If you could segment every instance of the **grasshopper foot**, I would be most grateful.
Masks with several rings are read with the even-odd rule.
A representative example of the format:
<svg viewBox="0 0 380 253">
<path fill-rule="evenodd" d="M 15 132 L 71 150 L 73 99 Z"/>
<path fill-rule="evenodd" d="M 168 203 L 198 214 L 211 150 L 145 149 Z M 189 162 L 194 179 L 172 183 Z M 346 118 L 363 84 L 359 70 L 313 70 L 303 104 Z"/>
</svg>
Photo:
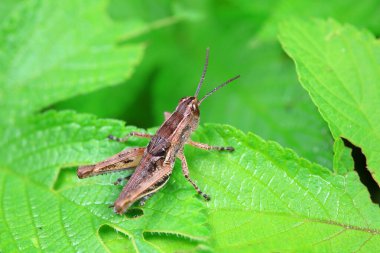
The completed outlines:
<svg viewBox="0 0 380 253">
<path fill-rule="evenodd" d="M 221 147 L 221 149 L 219 150 L 223 151 L 223 150 L 231 152 L 235 151 L 235 149 L 233 147 L 229 146 L 225 147 Z"/>
<path fill-rule="evenodd" d="M 119 178 L 112 184 L 117 185 L 122 184 L 120 183 L 124 180 L 129 180 L 132 175 L 130 175 L 128 176 Z"/>
<path fill-rule="evenodd" d="M 204 193 L 202 193 L 202 197 L 207 201 L 210 201 L 211 200 L 210 196 Z"/>
<path fill-rule="evenodd" d="M 110 140 L 116 141 L 120 141 L 120 138 L 116 137 L 113 135 L 108 135 L 107 139 L 108 138 Z"/>
<path fill-rule="evenodd" d="M 120 185 L 121 181 L 122 183 L 123 178 L 119 178 L 112 184 L 116 185 Z"/>
</svg>

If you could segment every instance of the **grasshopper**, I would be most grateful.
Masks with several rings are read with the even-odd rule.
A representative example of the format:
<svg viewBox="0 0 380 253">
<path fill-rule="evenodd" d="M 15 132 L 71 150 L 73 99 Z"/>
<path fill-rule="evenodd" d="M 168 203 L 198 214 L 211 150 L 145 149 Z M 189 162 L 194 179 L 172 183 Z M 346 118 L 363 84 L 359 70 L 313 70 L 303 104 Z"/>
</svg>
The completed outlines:
<svg viewBox="0 0 380 253">
<path fill-rule="evenodd" d="M 180 159 L 182 167 L 182 171 L 186 179 L 205 200 L 210 200 L 209 196 L 201 191 L 195 182 L 190 178 L 187 162 L 183 151 L 185 143 L 204 150 L 234 151 L 234 147 L 226 147 L 212 146 L 190 140 L 190 134 L 198 127 L 200 114 L 199 107 L 204 100 L 216 91 L 231 82 L 240 77 L 239 75 L 226 81 L 209 92 L 202 98 L 198 101 L 198 95 L 207 71 L 209 55 L 209 49 L 206 50 L 206 59 L 201 77 L 194 96 L 185 97 L 180 100 L 178 105 L 172 114 L 165 113 L 165 121 L 160 127 L 154 135 L 144 133 L 132 132 L 122 138 L 118 138 L 110 135 L 109 139 L 120 142 L 125 142 L 132 136 L 152 139 L 146 147 L 141 147 L 126 149 L 103 161 L 96 164 L 78 167 L 77 174 L 79 178 L 83 178 L 113 172 L 136 168 L 134 173 L 130 177 L 119 196 L 112 206 L 117 214 L 122 214 L 135 202 L 140 199 L 140 204 L 145 203 L 145 200 L 165 185 L 171 175 L 176 158 Z M 124 179 L 120 178 L 115 182 L 116 185 Z"/>
</svg>

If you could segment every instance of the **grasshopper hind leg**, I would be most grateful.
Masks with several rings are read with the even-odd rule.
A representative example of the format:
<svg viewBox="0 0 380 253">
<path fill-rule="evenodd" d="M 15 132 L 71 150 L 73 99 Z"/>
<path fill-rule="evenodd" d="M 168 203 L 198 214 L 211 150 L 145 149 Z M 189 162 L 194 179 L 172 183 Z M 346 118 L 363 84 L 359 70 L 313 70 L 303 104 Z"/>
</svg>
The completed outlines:
<svg viewBox="0 0 380 253">
<path fill-rule="evenodd" d="M 199 195 L 200 195 L 207 201 L 209 201 L 211 199 L 209 195 L 205 194 L 190 177 L 189 175 L 189 171 L 186 159 L 183 153 L 183 151 L 182 151 L 178 153 L 177 157 L 181 160 L 182 170 L 183 173 L 187 181 L 192 185 Z"/>
</svg>

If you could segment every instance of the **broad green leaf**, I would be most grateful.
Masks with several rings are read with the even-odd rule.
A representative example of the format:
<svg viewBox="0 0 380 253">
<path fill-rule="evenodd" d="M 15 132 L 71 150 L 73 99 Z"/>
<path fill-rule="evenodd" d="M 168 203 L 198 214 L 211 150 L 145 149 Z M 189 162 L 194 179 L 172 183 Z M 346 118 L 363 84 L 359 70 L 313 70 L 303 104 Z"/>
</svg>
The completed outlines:
<svg viewBox="0 0 380 253">
<path fill-rule="evenodd" d="M 260 252 L 293 250 L 308 251 L 350 252 L 360 248 L 365 252 L 367 248 L 376 249 L 380 224 L 377 206 L 370 202 L 366 189 L 361 185 L 356 172 L 348 172 L 345 176 L 335 175 L 327 169 L 300 158 L 292 151 L 281 147 L 273 142 L 266 142 L 251 133 L 247 135 L 231 127 L 214 125 L 200 128 L 194 136 L 195 140 L 216 145 L 232 145 L 237 149 L 233 154 L 198 150 L 188 146 L 185 150 L 192 176 L 205 191 L 212 196 L 212 201 L 207 204 L 197 196 L 193 188 L 182 176 L 178 163 L 168 185 L 149 200 L 143 208 L 144 215 L 138 218 L 117 217 L 107 206 L 113 202 L 121 188 L 114 186 L 112 182 L 123 173 L 108 175 L 82 180 L 76 179 L 75 171 L 66 169 L 58 175 L 59 168 L 88 163 L 100 160 L 125 148 L 123 144 L 107 141 L 106 136 L 110 133 L 120 136 L 136 129 L 131 127 L 124 128 L 120 121 L 97 120 L 93 117 L 69 112 L 49 112 L 28 120 L 16 133 L 7 132 L 8 143 L 4 143 L 10 152 L 1 152 L 0 180 L 2 189 L 0 214 L 1 228 L 0 248 L 6 251 L 21 251 L 39 249 L 49 252 L 59 248 L 65 251 L 106 251 L 103 241 L 110 243 L 110 247 L 119 249 L 124 246 L 108 240 L 124 240 L 105 233 L 112 228 L 128 236 L 140 252 L 157 251 L 161 249 L 178 249 L 178 245 L 168 246 L 143 232 L 164 233 L 187 237 L 199 242 L 210 238 L 215 252 L 245 252 L 254 250 Z M 19 156 L 25 158 L 20 161 L 12 159 L 13 150 L 17 150 Z M 142 146 L 147 142 L 132 140 L 130 146 Z M 302 239 L 293 242 L 292 238 Z"/>
<path fill-rule="evenodd" d="M 266 40 L 272 40 L 277 36 L 278 28 L 278 24 L 291 18 L 327 18 L 331 17 L 342 22 L 347 22 L 362 27 L 368 28 L 377 33 L 380 33 L 379 21 L 380 23 L 380 2 L 376 0 L 364 0 L 359 3 L 354 0 L 339 0 L 331 1 L 327 0 L 315 1 L 291 0 L 278 0 L 272 7 L 270 14 L 270 16 L 260 32 L 258 38 Z"/>
<path fill-rule="evenodd" d="M 342 137 L 347 139 L 356 146 L 360 147 L 366 157 L 368 168 L 378 183 L 380 180 L 380 144 L 380 90 L 380 49 L 379 42 L 368 32 L 358 30 L 349 25 L 341 25 L 332 20 L 324 21 L 304 22 L 295 20 L 284 23 L 281 27 L 281 41 L 286 51 L 295 61 L 300 81 L 318 107 L 323 117 L 327 122 L 335 139 Z"/>
<path fill-rule="evenodd" d="M 4 22 L 2 21 L 6 19 L 7 19 L 9 14 L 12 13 L 13 9 L 17 7 L 19 3 L 27 0 L 4 0 L 0 2 L 0 13 L 3 15 L 0 15 L 0 23 Z"/>
<path fill-rule="evenodd" d="M 144 215 L 137 218 L 116 215 L 109 207 L 117 197 L 122 188 L 113 185 L 114 180 L 127 173 L 122 173 L 81 180 L 77 179 L 74 169 L 59 171 L 62 168 L 99 161 L 122 150 L 125 145 L 109 141 L 107 137 L 110 133 L 121 136 L 135 129 L 130 127 L 125 129 L 121 122 L 109 120 L 96 120 L 93 116 L 75 114 L 74 112 L 49 112 L 24 121 L 17 131 L 8 130 L 0 149 L 0 200 L 2 204 L 0 210 L 0 249 L 7 252 L 41 250 L 47 252 L 60 251 L 73 252 L 83 251 L 90 252 L 103 252 L 107 251 L 99 233 L 103 226 L 111 227 L 127 236 L 131 239 L 136 250 L 140 252 L 157 252 L 160 248 L 144 239 L 144 232 L 172 234 L 198 241 L 206 239 L 208 232 L 204 202 L 198 198 L 192 187 L 183 177 L 180 168 L 176 169 L 168 185 L 148 201 L 143 209 Z M 146 145 L 146 142 L 135 142 L 131 141 L 131 145 Z"/>
<path fill-rule="evenodd" d="M 47 106 L 54 102 L 103 87 L 116 84 L 131 75 L 134 66 L 140 61 L 143 49 L 143 44 L 126 44 L 119 47 L 117 39 L 145 28 L 143 23 L 131 20 L 121 24 L 114 23 L 107 15 L 105 11 L 107 2 L 91 0 L 81 1 L 54 1 L 32 0 L 20 2 L 13 12 L 0 25 L 0 64 L 1 68 L 0 83 L 0 117 L 7 122 L 13 122 L 14 118 L 29 114 Z"/>
<path fill-rule="evenodd" d="M 53 108 L 58 110 L 73 109 L 78 112 L 95 114 L 99 117 L 116 118 L 122 119 L 140 126 L 144 125 L 134 119 L 145 114 L 140 114 L 130 113 L 135 111 L 135 107 L 139 107 L 142 111 L 150 109 L 145 105 L 140 103 L 141 99 L 146 99 L 146 94 L 150 91 L 144 85 L 151 77 L 152 66 L 149 63 L 149 59 L 143 58 L 132 78 L 116 86 L 112 86 L 108 87 L 68 99 L 55 104 Z M 167 6 L 150 1 L 111 1 L 109 8 L 110 15 L 119 22 L 127 21 L 133 19 L 146 23 L 145 30 L 140 31 L 141 34 L 148 36 L 156 30 L 164 29 L 174 23 L 179 22 L 180 18 L 176 16 L 172 16 L 166 9 Z M 107 101 L 112 97 L 112 103 L 108 103 L 105 108 L 103 101 Z M 149 114 L 145 112 L 146 118 L 149 118 Z M 126 17 L 121 21 L 120 16 Z M 139 41 L 143 40 L 140 35 Z M 127 108 L 134 108 L 128 111 Z M 152 126 L 152 124 L 146 125 L 144 126 Z"/>
<path fill-rule="evenodd" d="M 38 196 L 44 196 L 55 204 L 65 203 L 57 192 L 65 185 L 61 179 L 66 172 L 59 173 L 59 168 L 72 166 L 70 160 L 78 158 L 78 154 L 63 142 L 60 148 L 56 138 L 60 136 L 62 141 L 70 142 L 63 128 L 73 133 L 80 125 L 75 122 L 76 117 L 83 124 L 86 119 L 74 114 L 53 114 L 47 117 L 25 118 L 25 116 L 61 99 L 117 83 L 129 76 L 140 59 L 143 48 L 141 44 L 119 46 L 118 38 L 125 40 L 147 30 L 148 26 L 138 21 L 130 20 L 121 24 L 116 24 L 109 19 L 105 12 L 106 2 L 95 1 L 54 3 L 45 1 L 24 1 L 9 9 L 13 10 L 1 25 L 2 51 L 0 58 L 1 67 L 0 84 L 0 113 L 3 117 L 2 125 L 1 154 L 2 159 L 1 166 L 2 177 L 10 178 L 0 195 L 8 194 L 2 210 L 2 221 L 1 249 L 20 250 L 30 247 L 56 251 L 59 246 L 75 249 L 78 240 L 83 240 L 84 236 L 69 234 L 65 229 L 73 227 L 53 212 L 55 222 L 62 227 L 56 235 L 52 229 L 56 227 L 46 215 L 50 210 Z M 14 203 L 18 196 L 25 194 L 17 190 L 24 190 L 35 187 L 28 196 L 24 196 L 30 206 L 26 223 L 25 227 L 19 227 L 18 219 L 9 218 L 8 213 L 18 209 L 17 205 L 26 202 Z M 106 246 L 99 240 L 91 248 L 105 251 L 105 247 L 114 248 L 117 237 L 111 236 L 108 229 L 98 226 L 100 236 L 104 235 Z M 136 248 L 157 249 L 142 239 L 142 231 L 131 237 Z M 106 150 L 108 146 L 98 147 L 94 142 L 88 146 L 97 149 L 97 153 L 91 155 L 92 159 Z M 40 223 L 48 226 L 44 233 L 39 231 L 45 229 L 33 222 L 35 212 L 41 218 Z M 31 135 L 33 141 L 40 142 L 40 146 L 21 136 L 24 131 Z M 92 217 L 92 221 L 99 225 L 106 224 L 103 220 Z M 17 184 L 17 175 L 22 177 L 20 188 L 13 189 Z M 99 237 L 98 233 L 88 230 L 89 237 Z M 77 227 L 82 227 L 80 220 L 74 218 Z M 77 178 L 74 172 L 65 178 Z M 45 25 L 41 20 L 49 20 L 49 26 Z M 84 241 L 79 248 L 88 247 Z M 16 60 L 19 62 L 16 68 L 12 62 Z M 14 179 L 5 173 L 13 173 Z M 45 128 L 53 131 L 45 133 Z M 205 237 L 201 232 L 196 235 Z M 61 209 L 57 205 L 54 211 Z M 65 152 L 65 147 L 72 151 Z M 54 241 L 62 241 L 61 245 Z M 31 232 L 34 236 L 28 238 Z M 37 233 L 43 236 L 41 240 Z M 35 208 L 40 208 L 33 213 Z"/>
<path fill-rule="evenodd" d="M 297 156 L 293 151 L 283 148 L 274 142 L 267 142 L 252 134 L 244 134 L 232 127 L 216 125 L 209 125 L 196 133 L 194 139 L 204 142 L 235 146 L 236 150 L 233 154 L 206 153 L 188 148 L 187 153 L 188 157 L 197 157 L 197 159 L 189 159 L 189 168 L 203 168 L 192 171 L 192 175 L 207 186 L 203 189 L 212 196 L 213 200 L 207 204 L 215 252 L 375 252 L 380 250 L 380 219 L 378 206 L 371 202 L 367 190 L 360 182 L 356 172 L 351 171 L 344 175 L 337 175 L 325 168 Z"/>
<path fill-rule="evenodd" d="M 233 145 L 237 150 L 233 153 L 205 151 L 187 147 L 185 151 L 192 177 L 203 190 L 212 196 L 211 202 L 205 203 L 185 179 L 178 163 L 168 184 L 141 207 L 136 206 L 123 216 L 116 215 L 108 207 L 117 197 L 122 187 L 112 185 L 116 178 L 127 175 L 129 171 L 82 180 L 77 179 L 75 171 L 78 165 L 99 161 L 125 148 L 146 145 L 147 141 L 134 139 L 126 144 L 111 142 L 105 137 L 110 134 L 120 136 L 138 129 L 113 120 L 104 120 L 70 111 L 32 114 L 58 101 L 118 83 L 126 79 L 140 60 L 143 47 L 141 43 L 119 43 L 149 30 L 150 15 L 166 13 L 167 9 L 156 12 L 148 8 L 139 14 L 135 7 L 128 9 L 129 16 L 122 23 L 116 24 L 106 15 L 107 3 L 102 1 L 68 1 L 56 3 L 39 0 L 30 0 L 3 8 L 12 12 L 0 20 L 0 113 L 1 121 L 0 159 L 0 252 L 43 251 L 92 252 L 127 251 L 150 252 L 204 251 L 227 252 L 271 252 L 275 251 L 320 252 L 379 251 L 379 225 L 378 206 L 371 203 L 368 193 L 352 170 L 353 164 L 349 152 L 335 133 L 346 129 L 346 121 L 328 116 L 333 110 L 318 102 L 318 95 L 311 95 L 332 130 L 335 140 L 334 174 L 326 168 L 299 157 L 294 151 L 283 148 L 274 142 L 267 142 L 253 134 L 245 134 L 233 127 L 218 125 L 201 126 L 194 136 L 195 140 L 215 145 Z M 223 5 L 201 3 L 202 8 L 181 9 L 182 3 L 175 3 L 174 8 L 192 21 L 164 31 L 167 36 L 160 39 L 147 51 L 153 55 L 134 82 L 143 79 L 147 84 L 132 91 L 154 88 L 147 96 L 135 98 L 143 101 L 148 110 L 130 110 L 148 115 L 153 111 L 158 124 L 162 122 L 162 112 L 172 110 L 180 97 L 193 94 L 200 73 L 205 46 L 211 46 L 214 57 L 214 73 L 211 63 L 207 81 L 204 92 L 236 72 L 246 77 L 206 101 L 202 106 L 202 121 L 228 122 L 247 130 L 253 129 L 267 138 L 278 140 L 303 156 L 331 167 L 332 144 L 327 129 L 307 95 L 297 84 L 292 63 L 281 53 L 279 45 L 257 41 L 246 30 L 258 31 L 265 18 L 263 13 L 231 8 L 236 4 L 228 1 Z M 311 23 L 298 23 L 307 36 L 311 32 L 318 42 L 343 36 L 343 41 L 358 53 L 364 45 L 373 50 L 378 65 L 377 46 L 372 36 L 360 33 L 351 27 L 342 27 L 333 22 L 330 26 L 322 22 L 320 31 Z M 326 49 L 311 67 L 317 67 L 326 59 L 330 62 L 342 59 L 352 64 L 354 58 L 340 58 L 340 47 L 337 43 Z M 375 80 L 369 64 L 337 71 L 353 78 L 356 69 Z M 307 48 L 301 58 L 320 53 L 321 49 L 306 39 L 310 45 L 299 44 Z M 353 111 L 357 125 L 368 131 L 359 112 Z M 307 79 L 297 64 L 303 82 L 319 83 L 309 75 Z M 302 29 L 289 29 L 285 36 L 293 35 Z M 378 151 L 379 145 L 367 139 L 373 150 Z M 374 94 L 365 94 L 369 100 L 378 97 L 378 89 Z M 172 35 L 180 36 L 181 43 L 174 43 Z M 359 54 L 357 63 L 365 63 L 366 58 Z M 325 73 L 324 68 L 319 66 L 318 73 Z M 114 102 L 113 97 L 100 103 Z M 336 96 L 341 96 L 341 89 L 336 89 Z M 367 101 L 364 109 L 368 110 L 371 102 Z M 338 63 L 330 70 L 339 70 Z M 325 37 L 324 30 L 333 32 Z M 176 54 L 171 60 L 167 53 Z M 145 5 L 131 2 L 131 6 Z M 199 40 L 197 47 L 191 43 Z M 337 81 L 327 75 L 329 81 Z M 344 136 L 353 142 L 352 136 Z"/>
<path fill-rule="evenodd" d="M 333 168 L 337 173 L 342 174 L 346 173 L 348 171 L 352 171 L 354 168 L 354 163 L 352 157 L 351 150 L 348 148 L 346 148 L 344 143 L 342 139 L 336 139 L 334 143 L 334 153 Z"/>
</svg>

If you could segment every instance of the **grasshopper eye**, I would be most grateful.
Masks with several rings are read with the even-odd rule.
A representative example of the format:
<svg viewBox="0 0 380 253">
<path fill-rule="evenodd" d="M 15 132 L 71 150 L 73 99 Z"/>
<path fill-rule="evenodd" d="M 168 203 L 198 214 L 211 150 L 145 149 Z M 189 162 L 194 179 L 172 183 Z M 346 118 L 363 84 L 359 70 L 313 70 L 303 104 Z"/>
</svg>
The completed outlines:
<svg viewBox="0 0 380 253">
<path fill-rule="evenodd" d="M 199 116 L 199 108 L 197 104 L 193 103 L 192 105 L 191 103 L 191 110 L 194 114 Z"/>
</svg>

